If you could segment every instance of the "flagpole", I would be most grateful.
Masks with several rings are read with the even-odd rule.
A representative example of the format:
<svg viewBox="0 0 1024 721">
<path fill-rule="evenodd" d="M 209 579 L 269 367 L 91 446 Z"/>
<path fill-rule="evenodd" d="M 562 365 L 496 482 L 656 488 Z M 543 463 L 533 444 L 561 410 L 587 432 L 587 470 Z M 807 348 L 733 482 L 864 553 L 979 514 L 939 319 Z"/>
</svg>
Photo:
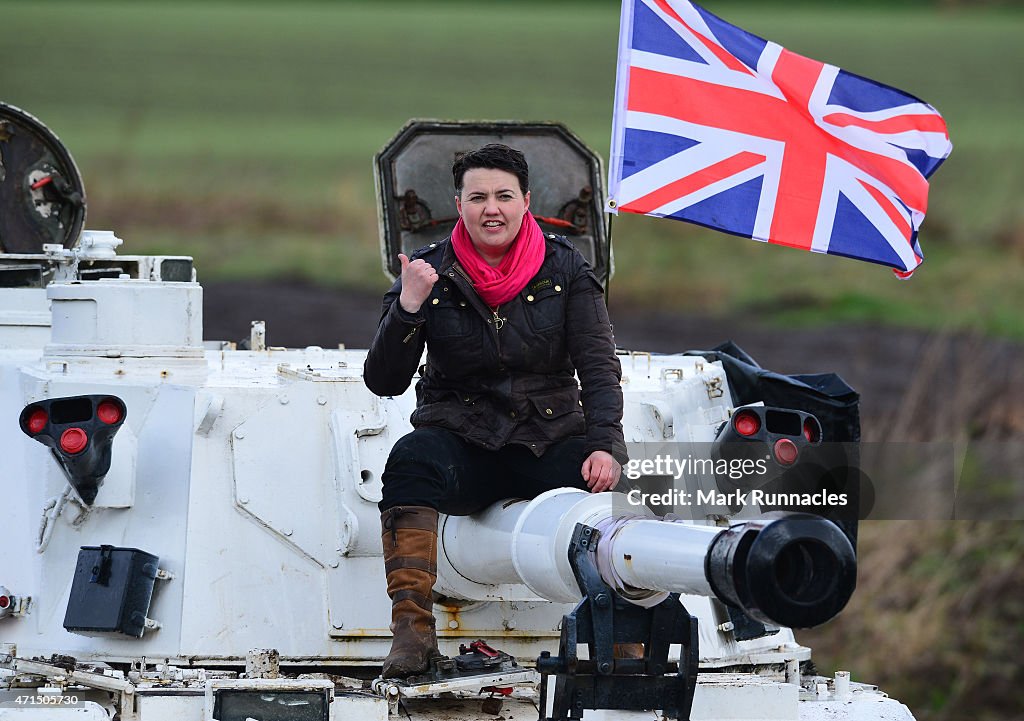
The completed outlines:
<svg viewBox="0 0 1024 721">
<path fill-rule="evenodd" d="M 610 288 L 612 269 L 611 262 L 612 250 L 612 226 L 614 215 L 609 213 L 607 215 L 608 219 L 606 228 L 607 246 L 604 259 L 604 263 L 606 271 L 606 281 L 604 285 L 604 291 L 606 306 L 610 305 Z"/>
</svg>

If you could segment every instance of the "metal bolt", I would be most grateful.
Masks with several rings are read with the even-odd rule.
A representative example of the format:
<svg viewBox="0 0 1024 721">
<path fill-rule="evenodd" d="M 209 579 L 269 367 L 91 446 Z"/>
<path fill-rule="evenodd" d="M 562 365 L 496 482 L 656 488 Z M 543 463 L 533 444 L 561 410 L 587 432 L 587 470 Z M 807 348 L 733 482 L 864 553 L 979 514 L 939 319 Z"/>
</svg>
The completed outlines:
<svg viewBox="0 0 1024 721">
<path fill-rule="evenodd" d="M 284 535 L 289 537 L 293 535 L 293 530 L 290 528 L 284 528 L 283 531 Z"/>
<path fill-rule="evenodd" d="M 608 662 L 603 662 L 599 664 L 599 671 L 602 673 L 609 673 L 611 670 L 611 664 Z"/>
<path fill-rule="evenodd" d="M 604 593 L 599 593 L 595 598 L 595 602 L 598 607 L 603 608 L 607 607 L 609 602 L 608 596 Z"/>
<path fill-rule="evenodd" d="M 289 402 L 289 398 L 287 395 L 284 395 L 280 396 L 279 401 L 282 405 L 287 405 Z"/>
<path fill-rule="evenodd" d="M 238 498 L 239 502 L 240 503 L 244 505 L 249 503 L 249 498 L 244 496 Z"/>
<path fill-rule="evenodd" d="M 317 397 L 317 403 L 322 406 L 326 405 L 327 401 L 326 397 L 322 396 Z"/>
<path fill-rule="evenodd" d="M 453 620 L 449 621 L 448 626 L 450 629 L 454 630 L 459 628 L 459 624 L 456 620 Z"/>
<path fill-rule="evenodd" d="M 242 429 L 236 429 L 233 434 L 235 438 L 240 440 L 245 438 L 245 431 Z"/>
</svg>

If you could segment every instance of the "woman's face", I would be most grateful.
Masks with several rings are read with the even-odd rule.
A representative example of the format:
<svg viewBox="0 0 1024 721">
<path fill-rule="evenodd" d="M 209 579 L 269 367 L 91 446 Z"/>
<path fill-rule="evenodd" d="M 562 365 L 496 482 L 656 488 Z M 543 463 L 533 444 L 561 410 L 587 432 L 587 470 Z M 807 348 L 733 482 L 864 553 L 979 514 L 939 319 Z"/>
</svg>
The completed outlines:
<svg viewBox="0 0 1024 721">
<path fill-rule="evenodd" d="M 525 214 L 529 207 L 530 194 L 521 192 L 518 180 L 514 174 L 499 169 L 475 168 L 464 172 L 462 193 L 455 198 L 458 211 L 477 250 L 491 266 L 496 266 L 504 256 L 519 232 Z"/>
</svg>

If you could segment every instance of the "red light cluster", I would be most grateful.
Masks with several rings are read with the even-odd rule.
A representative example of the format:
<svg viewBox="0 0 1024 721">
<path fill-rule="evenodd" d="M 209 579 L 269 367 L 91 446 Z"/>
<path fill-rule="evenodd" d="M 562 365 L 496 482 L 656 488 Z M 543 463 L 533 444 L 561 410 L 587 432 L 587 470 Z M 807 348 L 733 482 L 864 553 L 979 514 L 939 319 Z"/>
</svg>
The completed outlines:
<svg viewBox="0 0 1024 721">
<path fill-rule="evenodd" d="M 0 610 L 5 610 L 10 607 L 11 603 L 11 598 L 6 595 L 0 595 Z"/>
</svg>

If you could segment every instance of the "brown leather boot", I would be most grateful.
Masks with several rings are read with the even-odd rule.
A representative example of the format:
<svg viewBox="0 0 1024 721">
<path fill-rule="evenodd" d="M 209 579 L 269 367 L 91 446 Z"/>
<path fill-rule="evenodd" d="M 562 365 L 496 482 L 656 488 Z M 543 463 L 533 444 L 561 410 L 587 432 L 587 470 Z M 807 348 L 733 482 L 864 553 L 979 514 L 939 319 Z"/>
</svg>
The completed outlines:
<svg viewBox="0 0 1024 721">
<path fill-rule="evenodd" d="M 431 659 L 440 656 L 437 645 L 431 595 L 436 576 L 437 530 L 438 512 L 432 508 L 415 506 L 396 506 L 381 514 L 382 538 L 388 594 L 392 600 L 392 617 L 391 630 L 394 636 L 390 652 L 383 665 L 382 676 L 386 678 L 402 678 L 427 671 Z"/>
</svg>

